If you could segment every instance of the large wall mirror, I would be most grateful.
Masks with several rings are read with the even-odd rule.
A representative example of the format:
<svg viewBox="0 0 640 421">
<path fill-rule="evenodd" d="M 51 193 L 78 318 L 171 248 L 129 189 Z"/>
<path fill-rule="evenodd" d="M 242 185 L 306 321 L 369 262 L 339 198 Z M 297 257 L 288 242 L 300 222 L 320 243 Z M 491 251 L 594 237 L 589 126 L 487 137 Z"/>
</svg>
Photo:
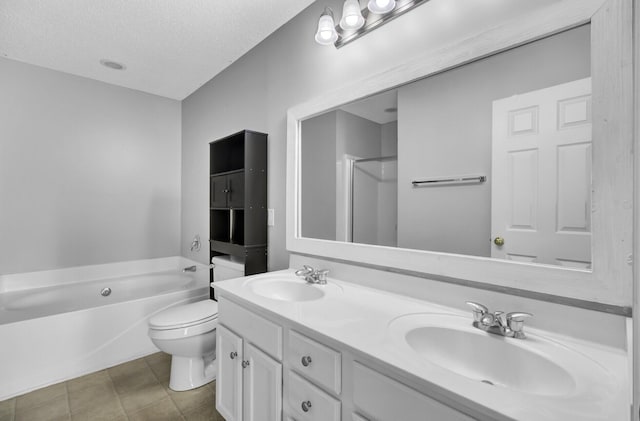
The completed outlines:
<svg viewBox="0 0 640 421">
<path fill-rule="evenodd" d="M 443 277 L 603 304 L 605 309 L 616 312 L 630 305 L 631 275 L 630 263 L 632 170 L 629 153 L 631 146 L 631 74 L 624 64 L 630 57 L 630 4 L 629 0 L 565 1 L 548 6 L 544 13 L 530 14 L 448 48 L 374 76 L 367 81 L 289 110 L 288 248 L 292 251 Z"/>
</svg>

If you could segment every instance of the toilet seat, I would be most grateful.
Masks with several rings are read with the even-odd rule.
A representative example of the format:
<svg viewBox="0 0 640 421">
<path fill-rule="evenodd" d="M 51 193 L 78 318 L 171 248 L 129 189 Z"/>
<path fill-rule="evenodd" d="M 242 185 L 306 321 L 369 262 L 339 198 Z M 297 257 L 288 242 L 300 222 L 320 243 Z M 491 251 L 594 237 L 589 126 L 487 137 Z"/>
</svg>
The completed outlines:
<svg viewBox="0 0 640 421">
<path fill-rule="evenodd" d="M 213 330 L 217 326 L 218 308 L 218 302 L 211 300 L 202 301 L 174 307 L 164 310 L 149 319 L 149 336 L 156 339 L 176 339 L 201 334 Z"/>
<path fill-rule="evenodd" d="M 217 318 L 218 310 L 218 302 L 211 300 L 205 300 L 197 302 L 173 307 L 160 312 L 149 319 L 149 327 L 153 329 L 163 330 L 183 328 L 203 323 Z"/>
</svg>

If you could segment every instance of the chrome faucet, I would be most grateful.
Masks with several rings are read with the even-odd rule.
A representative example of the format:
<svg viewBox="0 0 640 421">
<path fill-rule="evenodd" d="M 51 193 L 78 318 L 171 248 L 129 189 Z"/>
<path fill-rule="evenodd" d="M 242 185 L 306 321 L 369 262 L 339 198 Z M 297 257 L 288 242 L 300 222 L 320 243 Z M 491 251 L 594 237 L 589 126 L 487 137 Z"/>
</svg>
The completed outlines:
<svg viewBox="0 0 640 421">
<path fill-rule="evenodd" d="M 472 308 L 474 321 L 473 326 L 489 333 L 496 334 L 507 337 L 512 337 L 518 339 L 523 339 L 526 337 L 523 331 L 524 323 L 524 319 L 534 315 L 524 312 L 511 312 L 506 314 L 501 311 L 490 312 L 486 306 L 475 302 L 468 301 L 465 303 Z"/>
<path fill-rule="evenodd" d="M 304 265 L 302 269 L 300 269 L 295 272 L 296 276 L 304 277 L 307 282 L 313 284 L 318 284 L 323 285 L 327 283 L 327 276 L 329 271 L 326 269 L 314 269 L 312 266 Z"/>
</svg>

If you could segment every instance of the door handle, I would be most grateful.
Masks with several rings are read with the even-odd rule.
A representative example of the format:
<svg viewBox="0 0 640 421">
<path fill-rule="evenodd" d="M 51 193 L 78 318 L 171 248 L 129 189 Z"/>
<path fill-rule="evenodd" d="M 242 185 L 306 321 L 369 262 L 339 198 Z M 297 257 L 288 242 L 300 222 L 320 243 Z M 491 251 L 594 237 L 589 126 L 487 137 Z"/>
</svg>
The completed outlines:
<svg viewBox="0 0 640 421">
<path fill-rule="evenodd" d="M 504 238 L 497 236 L 499 237 L 495 237 L 495 239 L 493 241 L 496 246 L 502 246 L 506 243 L 505 242 Z"/>
</svg>

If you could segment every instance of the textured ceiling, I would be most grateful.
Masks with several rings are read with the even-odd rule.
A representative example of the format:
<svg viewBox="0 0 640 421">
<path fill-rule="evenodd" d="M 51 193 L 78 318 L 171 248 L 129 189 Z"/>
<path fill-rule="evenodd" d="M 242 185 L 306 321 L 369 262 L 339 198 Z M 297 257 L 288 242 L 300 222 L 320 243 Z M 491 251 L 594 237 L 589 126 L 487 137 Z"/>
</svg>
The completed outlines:
<svg viewBox="0 0 640 421">
<path fill-rule="evenodd" d="M 174 99 L 183 99 L 244 54 L 313 2 L 313 0 L 120 0 L 0 0 L 0 56 Z M 112 60 L 126 65 L 125 71 L 115 71 L 100 65 L 100 59 Z"/>
</svg>

